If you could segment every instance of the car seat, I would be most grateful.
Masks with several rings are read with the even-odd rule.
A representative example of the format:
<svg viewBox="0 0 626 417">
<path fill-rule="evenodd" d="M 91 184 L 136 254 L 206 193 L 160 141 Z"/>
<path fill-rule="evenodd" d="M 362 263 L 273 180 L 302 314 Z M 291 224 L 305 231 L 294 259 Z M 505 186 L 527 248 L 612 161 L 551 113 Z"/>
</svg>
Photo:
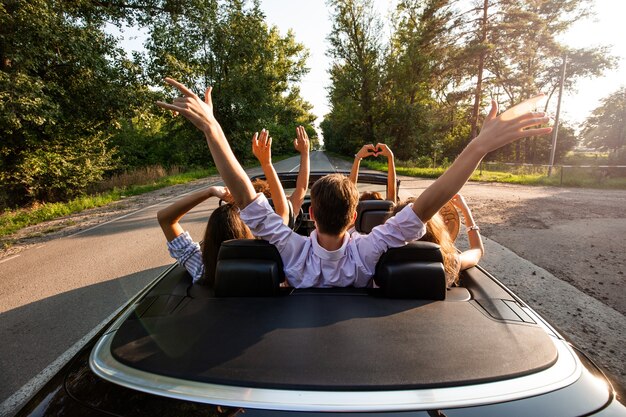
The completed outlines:
<svg viewBox="0 0 626 417">
<path fill-rule="evenodd" d="M 360 233 L 367 234 L 376 226 L 383 224 L 395 204 L 388 200 L 365 200 L 359 202 L 357 206 L 357 217 L 355 223 L 355 230 Z"/>
<path fill-rule="evenodd" d="M 278 251 L 275 246 L 266 241 L 255 239 L 236 239 L 226 241 L 221 244 L 217 259 L 214 290 L 216 297 L 251 297 L 274 296 L 279 294 L 280 285 L 285 279 L 282 260 Z"/>
</svg>

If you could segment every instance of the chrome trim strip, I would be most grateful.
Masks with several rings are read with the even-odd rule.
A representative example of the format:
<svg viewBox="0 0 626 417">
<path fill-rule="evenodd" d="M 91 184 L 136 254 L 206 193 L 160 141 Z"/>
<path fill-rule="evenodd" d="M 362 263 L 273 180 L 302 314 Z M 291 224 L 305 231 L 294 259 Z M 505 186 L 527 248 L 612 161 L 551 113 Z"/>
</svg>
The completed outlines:
<svg viewBox="0 0 626 417">
<path fill-rule="evenodd" d="M 110 353 L 111 342 L 116 332 L 109 332 L 98 341 L 90 356 L 90 367 L 96 375 L 110 382 L 140 391 L 170 398 L 235 407 L 293 411 L 338 411 L 345 412 L 402 411 L 476 406 L 519 399 L 551 392 L 574 383 L 582 374 L 583 366 L 574 352 L 564 341 L 551 337 L 557 349 L 558 355 L 557 362 L 548 369 L 529 375 L 502 381 L 456 387 L 413 390 L 383 391 L 304 391 L 250 388 L 195 382 L 153 374 L 132 368 L 118 362 Z M 130 314 L 131 308 L 118 322 Z"/>
</svg>

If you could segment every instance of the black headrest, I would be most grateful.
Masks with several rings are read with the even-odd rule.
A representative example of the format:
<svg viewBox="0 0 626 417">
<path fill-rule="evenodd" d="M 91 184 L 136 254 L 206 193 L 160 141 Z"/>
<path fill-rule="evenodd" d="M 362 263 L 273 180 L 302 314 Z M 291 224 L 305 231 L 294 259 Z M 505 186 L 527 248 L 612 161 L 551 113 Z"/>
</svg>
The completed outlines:
<svg viewBox="0 0 626 417">
<path fill-rule="evenodd" d="M 446 296 L 446 280 L 442 254 L 438 245 L 430 242 L 415 241 L 402 247 L 390 249 L 381 257 L 376 267 L 375 281 L 385 296 L 392 298 L 403 298 L 437 300 L 444 300 Z"/>
<path fill-rule="evenodd" d="M 280 285 L 285 279 L 282 261 L 278 250 L 271 244 L 263 240 L 249 239 L 237 239 L 223 242 L 218 253 L 215 278 L 215 297 L 250 297 L 273 296 L 278 294 Z"/>
<path fill-rule="evenodd" d="M 358 233 L 370 233 L 374 227 L 384 223 L 393 206 L 393 202 L 386 200 L 365 200 L 359 202 L 357 208 L 357 217 L 355 223 L 355 228 Z"/>
</svg>

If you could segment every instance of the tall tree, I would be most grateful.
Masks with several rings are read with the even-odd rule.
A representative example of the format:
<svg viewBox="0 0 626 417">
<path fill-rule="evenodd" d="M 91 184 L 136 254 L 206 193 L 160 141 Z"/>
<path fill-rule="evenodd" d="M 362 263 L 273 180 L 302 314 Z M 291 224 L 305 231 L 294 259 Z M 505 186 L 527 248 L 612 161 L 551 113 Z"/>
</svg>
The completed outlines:
<svg viewBox="0 0 626 417">
<path fill-rule="evenodd" d="M 622 87 L 602 100 L 601 105 L 594 110 L 584 123 L 582 133 L 583 138 L 586 145 L 598 149 L 611 151 L 615 157 L 619 152 L 624 150 L 626 145 L 626 87 Z"/>
<path fill-rule="evenodd" d="M 250 157 L 250 140 L 252 132 L 268 127 L 274 139 L 274 150 L 279 152 L 291 149 L 296 125 L 313 123 L 314 117 L 310 112 L 311 106 L 301 98 L 296 84 L 308 70 L 304 65 L 308 54 L 303 45 L 296 42 L 292 31 L 282 37 L 276 27 L 269 27 L 257 1 L 249 2 L 241 0 L 192 0 L 178 13 L 163 13 L 151 23 L 146 58 L 149 77 L 154 84 L 160 84 L 164 76 L 170 76 L 180 79 L 201 93 L 209 86 L 213 86 L 213 99 L 215 110 L 236 154 L 243 158 Z M 193 163 L 201 163 L 209 157 L 201 142 L 184 139 L 197 134 L 186 124 L 174 120 L 165 127 L 177 135 L 172 145 L 182 147 L 194 146 L 188 151 Z"/>
<path fill-rule="evenodd" d="M 591 7 L 591 0 L 528 0 L 522 1 L 501 0 L 492 4 L 494 20 L 488 36 L 493 49 L 487 56 L 486 69 L 490 76 L 489 85 L 493 96 L 500 96 L 500 101 L 506 104 L 513 104 L 523 100 L 539 92 L 543 92 L 552 98 L 560 83 L 560 68 L 563 56 L 568 55 L 568 70 L 566 74 L 565 87 L 571 89 L 580 78 L 598 75 L 614 65 L 614 59 L 607 54 L 606 48 L 581 49 L 568 48 L 558 41 L 558 36 L 566 31 L 577 20 L 589 15 Z M 499 153 L 509 155 L 519 162 L 537 162 L 537 141 L 550 140 L 546 138 L 527 138 L 504 149 Z"/>
<path fill-rule="evenodd" d="M 385 61 L 385 66 L 381 94 L 381 106 L 382 114 L 381 129 L 382 137 L 389 141 L 399 159 L 409 159 L 417 156 L 428 155 L 435 151 L 441 153 L 447 145 L 444 143 L 454 119 L 440 118 L 440 110 L 450 107 L 441 102 L 448 98 L 451 87 L 461 80 L 453 62 L 458 51 L 452 32 L 455 22 L 454 0 L 403 0 L 398 3 L 393 17 L 394 27 Z"/>
<path fill-rule="evenodd" d="M 376 94 L 379 88 L 381 61 L 381 22 L 375 11 L 371 0 L 342 0 L 331 3 L 333 27 L 329 36 L 330 48 L 327 53 L 334 60 L 330 70 L 331 86 L 329 90 L 329 97 L 332 113 L 322 125 L 326 145 L 328 149 L 346 153 L 353 152 L 363 143 L 376 143 L 375 125 L 377 112 L 376 103 Z"/>
<path fill-rule="evenodd" d="M 95 13 L 89 2 L 29 0 L 13 0 L 0 3 L 0 138 L 0 206 L 13 206 L 35 200 L 60 200 L 83 192 L 89 184 L 99 180 L 114 163 L 112 150 L 107 143 L 112 130 L 122 118 L 132 113 L 145 91 L 137 82 L 137 69 L 117 47 L 115 39 L 104 33 L 105 15 Z"/>
</svg>

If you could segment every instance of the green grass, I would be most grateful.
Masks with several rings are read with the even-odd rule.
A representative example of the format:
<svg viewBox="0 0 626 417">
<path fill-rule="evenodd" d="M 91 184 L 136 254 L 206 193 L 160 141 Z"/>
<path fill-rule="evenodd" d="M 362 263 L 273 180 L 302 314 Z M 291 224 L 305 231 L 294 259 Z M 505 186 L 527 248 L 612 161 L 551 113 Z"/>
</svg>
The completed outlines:
<svg viewBox="0 0 626 417">
<path fill-rule="evenodd" d="M 618 189 L 626 189 L 626 178 L 622 177 L 607 178 L 603 178 L 596 175 L 591 171 L 585 171 L 579 170 L 575 172 L 571 169 L 566 170 L 562 179 L 560 173 L 560 168 L 556 168 L 552 176 L 548 176 L 544 173 L 518 173 L 498 171 L 494 171 L 478 168 L 469 179 L 472 181 L 508 183 L 514 184 L 534 186 L 549 186 L 583 188 Z M 436 168 L 422 168 L 397 165 L 396 170 L 397 174 L 401 175 L 426 178 L 437 178 L 447 169 L 442 167 Z M 368 168 L 384 172 L 387 172 L 387 164 L 382 162 L 374 161 L 362 161 L 361 165 Z"/>
<path fill-rule="evenodd" d="M 100 207 L 129 196 L 137 195 L 173 185 L 182 184 L 218 173 L 214 167 L 209 169 L 197 170 L 164 177 L 150 183 L 119 188 L 114 188 L 113 190 L 93 195 L 78 197 L 66 203 L 47 203 L 39 204 L 27 209 L 7 210 L 0 215 L 0 238 L 9 235 L 22 228 L 82 211 L 91 208 Z M 4 242 L 5 247 L 11 242 Z"/>
</svg>

